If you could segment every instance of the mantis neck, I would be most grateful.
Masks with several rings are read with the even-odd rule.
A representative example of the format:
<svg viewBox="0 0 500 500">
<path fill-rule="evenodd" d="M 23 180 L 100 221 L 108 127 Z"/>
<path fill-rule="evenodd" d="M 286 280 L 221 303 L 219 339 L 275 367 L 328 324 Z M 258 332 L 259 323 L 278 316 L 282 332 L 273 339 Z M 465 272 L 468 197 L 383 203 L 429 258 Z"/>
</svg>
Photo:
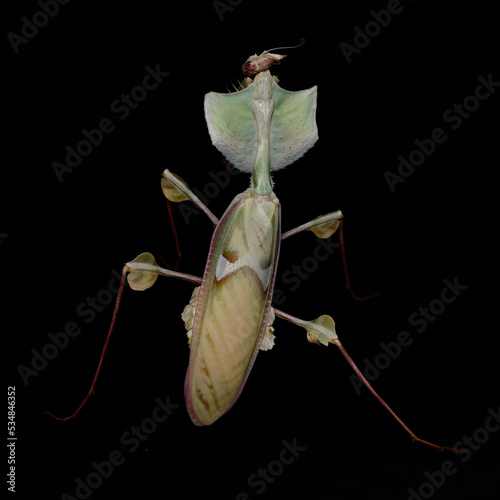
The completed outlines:
<svg viewBox="0 0 500 500">
<path fill-rule="evenodd" d="M 252 188 L 258 194 L 262 195 L 271 194 L 273 190 L 270 175 L 270 128 L 274 105 L 272 86 L 273 81 L 269 71 L 258 73 L 254 80 L 255 86 L 251 108 L 255 120 L 257 132 L 257 149 L 254 169 L 252 179 Z"/>
</svg>

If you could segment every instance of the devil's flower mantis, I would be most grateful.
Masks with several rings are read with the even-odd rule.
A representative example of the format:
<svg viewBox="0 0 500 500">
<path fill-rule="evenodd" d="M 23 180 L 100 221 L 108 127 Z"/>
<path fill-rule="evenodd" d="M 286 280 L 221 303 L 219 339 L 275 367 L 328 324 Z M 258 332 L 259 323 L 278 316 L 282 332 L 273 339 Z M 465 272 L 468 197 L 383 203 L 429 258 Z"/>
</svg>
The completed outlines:
<svg viewBox="0 0 500 500">
<path fill-rule="evenodd" d="M 252 174 L 249 188 L 235 197 L 220 220 L 201 202 L 184 181 L 167 169 L 161 180 L 163 192 L 170 202 L 191 201 L 203 210 L 215 226 L 203 278 L 159 267 L 151 253 L 143 253 L 125 265 L 111 326 L 90 391 L 76 411 L 64 420 L 74 417 L 92 395 L 114 325 L 126 279 L 133 290 L 144 290 L 152 286 L 159 276 L 184 279 L 197 285 L 189 303 L 182 313 L 190 344 L 190 358 L 185 383 L 185 395 L 187 410 L 192 421 L 197 425 L 210 425 L 227 412 L 239 397 L 259 351 L 271 349 L 274 343 L 273 324 L 275 316 L 306 329 L 308 341 L 326 346 L 330 343 L 336 345 L 362 381 L 412 438 L 426 445 L 443 450 L 462 451 L 451 447 L 440 446 L 418 438 L 377 394 L 346 352 L 337 336 L 333 319 L 325 314 L 312 321 L 305 321 L 272 307 L 271 302 L 281 241 L 302 231 L 312 231 L 318 238 L 329 238 L 340 226 L 343 214 L 339 211 L 323 215 L 282 235 L 280 225 L 280 203 L 273 191 L 271 172 L 285 167 L 300 158 L 318 139 L 316 117 L 317 87 L 292 93 L 282 89 L 268 69 L 286 56 L 266 52 L 252 56 L 243 64 L 243 72 L 247 76 L 238 91 L 226 94 L 211 92 L 205 96 L 205 115 L 212 143 L 237 169 Z"/>
</svg>

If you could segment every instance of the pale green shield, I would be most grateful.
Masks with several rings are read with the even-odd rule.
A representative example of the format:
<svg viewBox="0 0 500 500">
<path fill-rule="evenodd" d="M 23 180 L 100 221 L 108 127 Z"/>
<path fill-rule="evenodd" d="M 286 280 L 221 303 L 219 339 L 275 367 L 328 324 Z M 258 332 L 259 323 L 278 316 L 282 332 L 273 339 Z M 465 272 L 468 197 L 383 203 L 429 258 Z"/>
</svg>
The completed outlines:
<svg viewBox="0 0 500 500">
<path fill-rule="evenodd" d="M 255 122 L 250 106 L 253 96 L 255 82 L 239 92 L 226 94 L 211 92 L 205 95 L 205 116 L 213 145 L 237 168 L 246 172 L 252 172 L 257 150 L 257 136 Z M 270 171 L 281 169 L 294 162 L 313 146 L 318 138 L 318 133 L 315 116 L 316 115 L 317 87 L 295 92 L 284 90 L 273 80 L 272 86 L 274 107 L 270 131 Z"/>
</svg>

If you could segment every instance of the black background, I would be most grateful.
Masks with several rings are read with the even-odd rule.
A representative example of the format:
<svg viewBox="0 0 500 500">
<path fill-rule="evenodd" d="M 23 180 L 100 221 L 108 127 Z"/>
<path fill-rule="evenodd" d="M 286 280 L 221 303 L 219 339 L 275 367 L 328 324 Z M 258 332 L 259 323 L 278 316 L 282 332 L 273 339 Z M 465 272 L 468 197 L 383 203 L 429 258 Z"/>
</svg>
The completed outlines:
<svg viewBox="0 0 500 500">
<path fill-rule="evenodd" d="M 498 434 L 491 433 L 465 464 L 457 456 L 416 445 L 365 389 L 358 397 L 350 381 L 351 369 L 337 350 L 307 343 L 303 330 L 276 319 L 277 340 L 273 351 L 260 353 L 242 396 L 231 411 L 209 428 L 194 427 L 184 409 L 183 384 L 189 353 L 180 314 L 193 289 L 189 283 L 161 279 L 146 293 L 126 291 L 118 323 L 95 394 L 76 420 L 61 424 L 43 414 L 45 409 L 64 415 L 73 411 L 89 388 L 111 317 L 111 304 L 88 323 L 77 312 L 78 305 L 107 287 L 114 271 L 145 250 L 174 262 L 175 249 L 159 178 L 166 167 L 203 192 L 215 173 L 225 171 L 219 152 L 211 145 L 203 115 L 203 95 L 210 90 L 225 92 L 241 79 L 240 66 L 250 54 L 307 40 L 274 69 L 284 89 L 298 90 L 318 85 L 318 144 L 297 163 L 274 175 L 275 191 L 281 203 L 284 231 L 337 208 L 344 212 L 346 245 L 354 287 L 360 295 L 380 291 L 381 298 L 358 304 L 347 293 L 338 249 L 292 291 L 281 275 L 311 257 L 318 242 L 310 232 L 283 242 L 276 286 L 286 297 L 280 308 L 306 320 L 331 313 L 343 344 L 361 367 L 404 330 L 415 340 L 373 383 L 383 397 L 420 437 L 450 445 L 484 426 L 489 409 L 498 410 L 498 326 L 496 310 L 498 275 L 494 260 L 498 158 L 498 89 L 454 131 L 442 118 L 445 111 L 474 93 L 480 75 L 500 81 L 492 33 L 499 28 L 496 2 L 402 1 L 403 10 L 348 63 L 338 44 L 353 43 L 354 30 L 371 20 L 370 10 L 386 9 L 387 2 L 271 2 L 243 0 L 220 18 L 211 2 L 69 2 L 15 53 L 6 35 L 6 140 L 2 178 L 2 241 L 3 333 L 7 340 L 7 386 L 16 386 L 16 486 L 18 498 L 75 496 L 76 479 L 86 480 L 94 461 L 103 462 L 116 450 L 126 459 L 89 497 L 95 499 L 135 495 L 139 498 L 236 498 L 241 491 L 253 498 L 287 499 L 305 488 L 309 499 L 405 498 L 448 458 L 458 467 L 441 487 L 420 489 L 422 494 L 443 499 L 497 499 L 499 465 Z M 180 271 L 201 276 L 212 232 L 211 222 L 200 214 L 185 223 L 177 205 L 174 209 L 183 255 Z M 438 126 L 446 131 L 448 139 L 391 193 L 383 173 L 397 171 L 398 155 L 406 156 Z M 105 117 L 117 127 L 60 183 L 50 165 L 64 161 L 66 145 L 73 147 Z M 19 374 L 20 364 L 30 367 L 34 349 L 40 352 L 49 342 L 47 334 L 61 331 L 69 321 L 77 321 L 83 332 L 25 384 Z M 121 121 L 110 104 L 141 83 L 149 66 L 171 74 Z M 180 405 L 134 452 L 120 437 L 152 415 L 156 397 Z M 247 482 L 250 476 L 279 458 L 283 440 L 306 448 L 261 494 Z M 446 279 L 468 287 L 419 334 L 408 317 L 440 296 Z M 247 187 L 249 176 L 242 173 L 210 200 L 210 209 L 219 217 L 235 195 Z M 8 15 L 6 31 L 20 35 L 25 16 L 30 20 L 41 7 L 32 1 L 18 2 Z"/>
</svg>

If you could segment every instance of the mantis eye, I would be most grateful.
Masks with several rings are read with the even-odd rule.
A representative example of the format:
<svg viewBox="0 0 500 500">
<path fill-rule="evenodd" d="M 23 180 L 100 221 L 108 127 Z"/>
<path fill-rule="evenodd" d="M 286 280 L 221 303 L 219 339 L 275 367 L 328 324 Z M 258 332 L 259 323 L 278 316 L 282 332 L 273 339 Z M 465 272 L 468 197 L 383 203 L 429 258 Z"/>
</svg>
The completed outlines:
<svg viewBox="0 0 500 500">
<path fill-rule="evenodd" d="M 248 62 L 245 62 L 242 68 L 243 73 L 251 75 L 251 74 L 255 74 L 257 67 L 257 65 L 253 62 L 246 61 Z"/>
</svg>

